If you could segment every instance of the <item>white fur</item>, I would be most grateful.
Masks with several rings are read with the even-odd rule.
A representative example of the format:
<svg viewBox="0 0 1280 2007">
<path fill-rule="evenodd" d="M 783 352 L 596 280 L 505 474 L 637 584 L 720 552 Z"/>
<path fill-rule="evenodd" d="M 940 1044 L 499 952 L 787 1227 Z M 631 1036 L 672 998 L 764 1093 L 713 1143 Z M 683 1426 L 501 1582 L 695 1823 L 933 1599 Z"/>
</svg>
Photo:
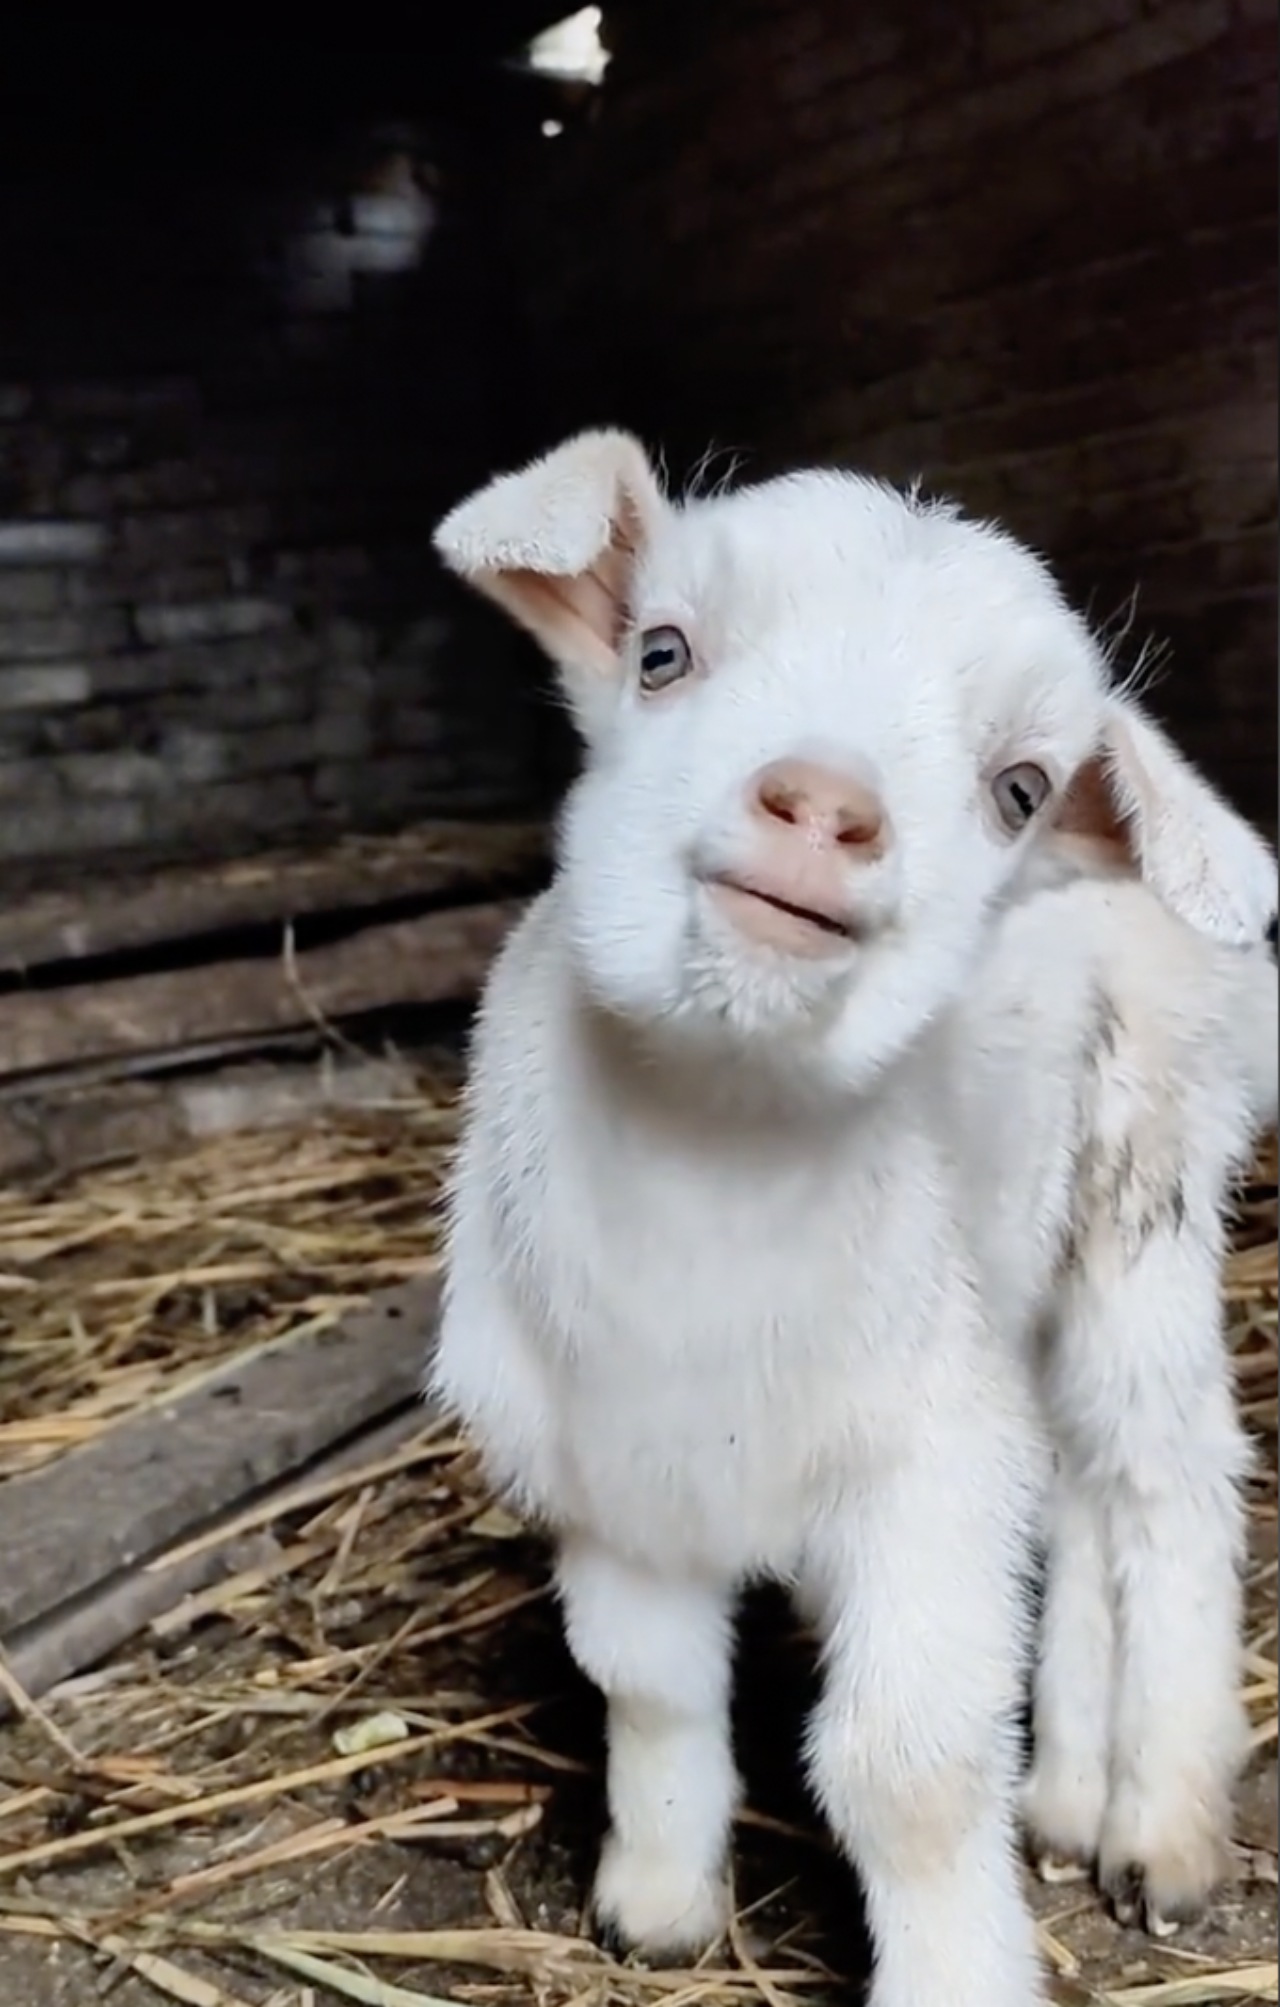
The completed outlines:
<svg viewBox="0 0 1280 2007">
<path fill-rule="evenodd" d="M 1035 759 L 1061 796 L 1088 760 L 1108 749 L 1113 700 L 1099 653 L 1038 562 L 1001 534 L 853 477 L 811 474 L 676 509 L 664 502 L 633 442 L 593 434 L 467 503 L 439 532 L 442 553 L 551 647 L 589 743 L 586 768 L 564 811 L 557 881 L 517 926 L 493 968 L 476 1033 L 434 1388 L 471 1427 L 495 1483 L 553 1531 L 570 1647 L 608 1697 L 610 1834 L 596 1884 L 597 1910 L 627 1941 L 655 1951 L 702 1946 L 725 1922 L 727 1848 L 737 1789 L 727 1723 L 734 1600 L 749 1578 L 790 1581 L 820 1626 L 826 1679 L 808 1743 L 816 1792 L 863 1877 L 877 1953 L 873 2007 L 1029 2007 L 1044 1998 L 1017 1867 L 1015 1726 L 1027 1644 L 1023 1578 L 1049 1473 L 1035 1399 L 1042 1385 L 1064 1468 L 1040 1720 L 1072 1745 L 1037 1787 L 1047 1804 L 1106 1778 L 1066 1840 L 1087 1856 L 1114 1846 L 1152 1872 L 1190 1792 L 1214 1803 L 1234 1731 L 1218 1719 L 1232 1668 L 1237 1449 L 1213 1307 L 1223 1184 L 1276 1082 L 1260 1053 L 1276 997 L 1251 955 L 1201 940 L 1137 885 L 1080 878 L 1037 892 L 1048 827 L 1010 838 L 993 815 L 986 783 L 999 766 Z M 858 939 L 806 961 L 744 939 L 714 902 L 706 877 L 750 865 L 758 839 L 744 802 L 756 769 L 783 755 L 824 761 L 879 792 L 893 837 L 883 857 L 834 860 Z M 1147 1594 L 1141 1557 L 1177 1523 L 1177 1561 L 1202 1584 L 1223 1555 L 1220 1640 L 1175 1638 L 1181 1616 Z M 637 634 L 672 623 L 690 635 L 696 673 L 655 700 L 637 691 Z M 631 509 L 625 560 L 586 576 L 623 496 Z M 1067 1596 L 1086 1608 L 1097 1650 L 1053 1629 Z M 1165 1692 L 1149 1683 L 1169 1642 L 1189 1663 Z M 1197 1485 L 1209 1501 L 1191 1544 L 1177 1519 Z M 1159 857 L 1181 844 L 1182 797 L 1154 838 Z M 1094 1689 L 1077 1704 L 1061 1685 L 1078 1651 Z M 562 603 L 528 590 L 525 567 L 557 580 Z"/>
<path fill-rule="evenodd" d="M 968 1223 L 993 1300 L 1008 1306 L 1011 1335 L 1032 1339 L 1056 1460 L 1050 1510 L 1047 1603 L 1036 1685 L 1035 1760 L 1024 1803 L 1033 1841 L 1053 1873 L 1095 1863 L 1120 1912 L 1160 1932 L 1199 1911 L 1227 1866 L 1232 1790 L 1245 1743 L 1239 1691 L 1243 1517 L 1238 1487 L 1248 1459 L 1236 1412 L 1219 1308 L 1225 1201 L 1260 1126 L 1275 1121 L 1277 1004 L 1274 966 L 1263 950 L 1222 947 L 1189 930 L 1136 884 L 1083 884 L 1036 898 L 1004 920 L 977 982 L 949 1025 L 945 1085 L 964 1152 L 964 1190 L 978 1196 Z"/>
<path fill-rule="evenodd" d="M 1137 848 L 1143 879 L 1170 909 L 1208 936 L 1242 945 L 1257 943 L 1277 913 L 1276 859 L 1257 833 L 1229 808 L 1135 704 L 1116 697 L 1109 706 L 1106 737 L 1109 766 L 1121 811 L 1137 833 Z"/>
</svg>

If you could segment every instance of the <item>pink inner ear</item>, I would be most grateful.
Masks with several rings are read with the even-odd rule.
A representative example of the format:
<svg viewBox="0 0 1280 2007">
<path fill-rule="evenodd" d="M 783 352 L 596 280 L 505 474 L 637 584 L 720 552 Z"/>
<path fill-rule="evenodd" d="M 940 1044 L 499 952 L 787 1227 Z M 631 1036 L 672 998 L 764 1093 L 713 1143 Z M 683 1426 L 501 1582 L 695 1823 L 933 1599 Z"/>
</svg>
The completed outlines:
<svg viewBox="0 0 1280 2007">
<path fill-rule="evenodd" d="M 553 655 L 608 675 L 616 666 L 618 650 L 629 619 L 629 591 L 640 527 L 635 511 L 625 495 L 620 500 L 609 542 L 586 570 L 570 575 L 515 569 L 489 575 L 489 584 L 494 596 L 539 638 Z"/>
<path fill-rule="evenodd" d="M 1139 862 L 1131 823 L 1119 806 L 1103 758 L 1094 756 L 1075 775 L 1053 820 L 1054 832 L 1086 842 L 1110 868 L 1138 869 Z"/>
</svg>

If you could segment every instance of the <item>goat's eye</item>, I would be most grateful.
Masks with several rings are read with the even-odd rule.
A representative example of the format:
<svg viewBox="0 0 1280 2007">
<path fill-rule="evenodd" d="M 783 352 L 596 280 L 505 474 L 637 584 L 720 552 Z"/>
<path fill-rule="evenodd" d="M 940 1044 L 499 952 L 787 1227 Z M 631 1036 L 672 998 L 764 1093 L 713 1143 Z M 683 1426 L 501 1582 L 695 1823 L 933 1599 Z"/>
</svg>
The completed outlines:
<svg viewBox="0 0 1280 2007">
<path fill-rule="evenodd" d="M 991 784 L 992 794 L 1002 822 L 1010 832 L 1020 831 L 1040 811 L 1051 791 L 1049 779 L 1042 769 L 1033 763 L 1023 762 L 1010 767 L 997 774 Z"/>
<path fill-rule="evenodd" d="M 641 690 L 650 695 L 662 691 L 685 677 L 692 669 L 692 654 L 685 636 L 674 626 L 665 626 L 645 631 L 640 638 L 639 679 Z"/>
</svg>

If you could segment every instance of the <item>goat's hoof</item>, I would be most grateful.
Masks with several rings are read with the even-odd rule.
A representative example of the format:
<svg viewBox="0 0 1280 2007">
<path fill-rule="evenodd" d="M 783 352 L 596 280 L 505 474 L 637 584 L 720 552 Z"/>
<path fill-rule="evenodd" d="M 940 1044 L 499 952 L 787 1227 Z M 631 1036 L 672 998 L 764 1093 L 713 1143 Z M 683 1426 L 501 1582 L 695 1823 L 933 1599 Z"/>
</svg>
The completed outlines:
<svg viewBox="0 0 1280 2007">
<path fill-rule="evenodd" d="M 1024 1786 L 1021 1807 L 1029 1857 L 1041 1881 L 1052 1884 L 1080 1882 L 1089 1878 L 1097 1857 L 1106 1798 L 1105 1770 L 1099 1764 L 1095 1778 L 1085 1767 L 1050 1766 L 1038 1760 Z"/>
<path fill-rule="evenodd" d="M 1123 1927 L 1144 1929 L 1151 1936 L 1161 1940 L 1172 1938 L 1184 1925 L 1194 1923 L 1203 1912 L 1204 1904 L 1200 1901 L 1186 1901 L 1175 1911 L 1162 1910 L 1154 1899 L 1143 1869 L 1135 1863 L 1129 1863 L 1119 1870 L 1113 1870 L 1103 1881 L 1104 1893 L 1109 1897 L 1115 1918 Z"/>
<path fill-rule="evenodd" d="M 1044 1884 L 1052 1886 L 1077 1884 L 1088 1880 L 1091 1871 L 1089 1863 L 1077 1857 L 1044 1848 L 1033 1851 L 1033 1865 L 1036 1875 Z"/>
<path fill-rule="evenodd" d="M 724 1937 L 731 1921 L 728 1884 L 721 1875 L 690 1874 L 665 1855 L 625 1848 L 610 1838 L 603 1851 L 593 1893 L 593 1909 L 603 1935 L 617 1947 L 638 1953 L 649 1960 L 700 1954 Z"/>
<path fill-rule="evenodd" d="M 1143 1858 L 1135 1847 L 1116 1846 L 1119 1835 L 1107 1836 L 1098 1869 L 1100 1884 L 1122 1926 L 1144 1928 L 1153 1938 L 1166 1939 L 1202 1918 L 1215 1893 L 1230 1873 L 1230 1851 L 1216 1827 L 1201 1822 L 1198 1830 L 1182 1828 L 1177 1844 L 1162 1848 L 1148 1848 Z"/>
</svg>

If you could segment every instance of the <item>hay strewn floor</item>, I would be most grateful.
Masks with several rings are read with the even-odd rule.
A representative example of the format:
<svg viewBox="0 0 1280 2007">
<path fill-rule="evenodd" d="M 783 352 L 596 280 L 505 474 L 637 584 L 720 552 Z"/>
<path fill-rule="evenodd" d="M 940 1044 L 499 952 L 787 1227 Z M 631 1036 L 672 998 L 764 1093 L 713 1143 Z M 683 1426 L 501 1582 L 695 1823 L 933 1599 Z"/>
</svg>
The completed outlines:
<svg viewBox="0 0 1280 2007">
<path fill-rule="evenodd" d="M 666 1974 L 615 1965 L 583 1936 L 580 1906 L 599 1814 L 598 1707 L 565 1658 L 538 1551 L 484 1496 L 463 1445 L 428 1429 L 397 1454 L 303 1494 L 272 1524 L 261 1563 L 162 1622 L 114 1662 L 53 1696 L 46 1717 L 0 1733 L 0 1971 L 5 1997 L 35 2007 L 78 2007 L 106 1990 L 115 2007 L 167 1999 L 204 2007 L 311 2007 L 342 1998 L 389 2007 L 503 1999 L 547 2006 L 837 1999 L 860 1957 L 849 1881 L 804 1808 L 778 1719 L 798 1726 L 809 1674 L 803 1647 L 768 1608 L 750 1618 L 742 1734 L 753 1804 L 740 1836 L 739 1898 L 749 1924 L 716 1966 Z M 227 1354 L 340 1312 L 372 1288 L 420 1274 L 437 1259 L 432 1213 L 453 1122 L 452 1073 L 440 1069 L 409 1105 L 326 1120 L 298 1133 L 220 1139 L 163 1162 L 105 1170 L 42 1197 L 0 1192 L 0 1473 L 32 1468 Z M 1200 2007 L 1276 2000 L 1276 1165 L 1272 1151 L 1248 1194 L 1229 1289 L 1242 1399 L 1264 1451 L 1250 1497 L 1254 1538 L 1248 1691 L 1257 1749 L 1240 1819 L 1242 1882 L 1199 1930 L 1166 1947 L 1118 1930 L 1087 1891 L 1039 1890 L 1036 1898 L 1062 2001 L 1073 2007 Z"/>
<path fill-rule="evenodd" d="M 316 1120 L 302 1130 L 230 1134 L 149 1165 L 129 1163 L 94 1171 L 45 1194 L 0 1185 L 0 1479 L 37 1467 L 151 1401 L 170 1396 L 221 1360 L 311 1324 L 331 1322 L 377 1289 L 434 1271 L 438 1264 L 435 1210 L 446 1153 L 452 1140 L 458 1065 L 442 1054 L 412 1092 L 374 1109 Z"/>
</svg>

